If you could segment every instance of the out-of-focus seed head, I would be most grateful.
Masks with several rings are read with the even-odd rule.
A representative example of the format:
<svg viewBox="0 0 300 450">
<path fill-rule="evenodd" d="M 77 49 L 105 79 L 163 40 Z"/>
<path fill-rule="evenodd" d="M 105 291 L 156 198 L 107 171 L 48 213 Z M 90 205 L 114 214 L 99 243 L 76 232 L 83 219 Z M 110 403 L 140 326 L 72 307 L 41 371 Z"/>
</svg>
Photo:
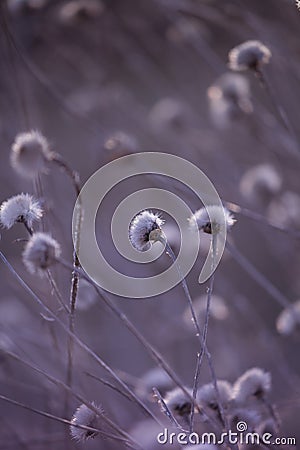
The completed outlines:
<svg viewBox="0 0 300 450">
<path fill-rule="evenodd" d="M 28 271 L 33 274 L 37 273 L 41 276 L 44 275 L 45 271 L 50 267 L 56 263 L 60 256 L 61 250 L 60 246 L 56 240 L 52 238 L 49 234 L 41 232 L 33 234 L 27 243 L 23 252 L 23 261 Z"/>
<path fill-rule="evenodd" d="M 222 128 L 226 127 L 233 121 L 241 117 L 245 114 L 252 113 L 253 109 L 250 97 L 250 92 L 249 83 L 247 79 L 241 75 L 232 73 L 227 73 L 218 78 L 214 84 L 207 91 L 211 115 L 212 119 L 216 125 Z"/>
<path fill-rule="evenodd" d="M 268 47 L 267 47 L 259 41 L 255 40 L 251 40 L 243 43 L 232 49 L 229 53 L 229 65 L 230 69 L 237 71 L 248 70 L 258 70 L 262 66 L 269 63 L 271 56 L 271 52 Z"/>
<path fill-rule="evenodd" d="M 174 390 L 168 391 L 164 399 L 165 402 L 171 412 L 178 416 L 185 417 L 189 416 L 189 415 L 191 411 L 191 401 L 186 395 L 180 388 L 175 388 Z M 188 392 L 192 394 L 191 390 L 187 388 Z"/>
<path fill-rule="evenodd" d="M 271 374 L 259 368 L 253 368 L 246 371 L 242 376 L 238 378 L 233 387 L 233 398 L 235 403 L 239 405 L 243 405 L 249 400 L 254 399 L 261 400 L 266 398 L 271 389 Z"/>
<path fill-rule="evenodd" d="M 280 314 L 277 319 L 276 326 L 279 333 L 283 335 L 291 335 L 296 329 L 300 329 L 300 300 L 299 300 L 289 307 L 284 309 Z"/>
<path fill-rule="evenodd" d="M 271 202 L 268 207 L 267 214 L 268 219 L 275 224 L 284 228 L 294 227 L 297 228 L 300 226 L 300 197 L 298 193 L 290 191 L 284 191 L 279 197 L 275 198 Z"/>
<path fill-rule="evenodd" d="M 37 176 L 41 173 L 47 172 L 47 163 L 52 160 L 53 153 L 50 151 L 48 141 L 40 132 L 33 130 L 33 131 L 22 133 L 17 135 L 11 149 L 11 163 L 13 168 L 22 176 L 29 179 L 38 177 Z"/>
<path fill-rule="evenodd" d="M 68 25 L 72 25 L 77 23 L 83 20 L 90 20 L 96 18 L 100 16 L 104 10 L 104 4 L 99 0 L 74 0 L 66 3 L 62 6 L 59 12 L 59 19 L 61 23 Z"/>
<path fill-rule="evenodd" d="M 159 216 L 159 215 L 148 210 L 144 210 L 135 216 L 132 220 L 129 226 L 129 239 L 133 247 L 137 250 L 143 252 L 149 250 L 151 246 L 151 243 L 157 241 L 159 237 L 163 235 L 161 228 L 164 222 Z M 155 236 L 155 231 L 157 232 L 157 236 Z"/>
<path fill-rule="evenodd" d="M 236 221 L 228 210 L 222 207 L 214 205 L 209 205 L 211 206 L 204 207 L 196 211 L 188 220 L 192 229 L 198 229 L 208 234 L 217 234 L 223 231 L 224 225 L 226 228 L 226 230 L 230 229 Z"/>
<path fill-rule="evenodd" d="M 209 383 L 201 387 L 198 391 L 197 396 L 197 400 L 200 406 L 201 406 L 206 410 L 218 411 L 219 407 L 218 408 L 218 403 L 217 394 L 213 383 Z M 232 387 L 230 383 L 225 380 L 218 380 L 217 382 L 218 392 L 219 390 L 220 401 L 224 408 L 227 408 L 232 395 Z"/>
<path fill-rule="evenodd" d="M 264 205 L 269 203 L 270 199 L 280 191 L 282 184 L 282 178 L 276 169 L 270 164 L 265 163 L 264 164 L 260 164 L 251 168 L 245 172 L 240 181 L 240 191 L 243 196 L 253 203 L 261 203 Z"/>
<path fill-rule="evenodd" d="M 187 122 L 188 114 L 187 107 L 181 102 L 173 98 L 163 98 L 156 103 L 151 110 L 149 116 L 149 120 L 151 125 L 156 132 L 173 131 L 180 131 L 186 126 Z"/>
<path fill-rule="evenodd" d="M 100 428 L 100 422 L 101 418 L 100 417 L 103 413 L 102 409 L 93 403 L 91 404 L 95 407 L 98 412 L 98 414 L 94 411 L 90 409 L 84 404 L 80 405 L 75 412 L 73 416 L 71 421 L 73 425 L 70 426 L 70 430 L 71 436 L 74 440 L 80 443 L 84 442 L 89 439 L 97 436 L 97 431 L 87 430 L 73 426 L 74 425 L 81 425 L 95 429 Z"/>
<path fill-rule="evenodd" d="M 210 312 L 210 316 L 212 320 L 222 321 L 227 319 L 229 316 L 229 310 L 224 299 L 218 295 L 212 294 L 211 299 Z M 200 323 L 204 323 L 206 313 L 207 303 L 207 295 L 203 295 L 193 301 L 195 313 Z M 183 317 L 184 322 L 188 328 L 194 328 L 194 325 L 191 319 L 190 307 L 187 307 L 184 312 Z"/>
<path fill-rule="evenodd" d="M 43 213 L 42 209 L 38 201 L 34 199 L 31 195 L 22 193 L 18 195 L 14 196 L 7 200 L 2 203 L 0 207 L 0 222 L 2 227 L 9 229 L 14 225 L 19 222 L 23 222 L 31 229 L 33 222 L 38 220 L 42 218 Z"/>
<path fill-rule="evenodd" d="M 138 382 L 136 388 L 136 392 L 143 397 L 149 399 L 153 399 L 153 387 L 157 388 L 161 395 L 164 396 L 167 391 L 173 388 L 173 382 L 169 376 L 165 371 L 160 368 L 155 368 L 150 370 L 144 374 Z"/>
<path fill-rule="evenodd" d="M 106 141 L 104 145 L 104 149 L 108 152 L 108 156 L 109 160 L 113 160 L 120 157 L 136 152 L 138 146 L 137 141 L 134 137 L 123 132 L 119 131 L 110 136 Z"/>
</svg>

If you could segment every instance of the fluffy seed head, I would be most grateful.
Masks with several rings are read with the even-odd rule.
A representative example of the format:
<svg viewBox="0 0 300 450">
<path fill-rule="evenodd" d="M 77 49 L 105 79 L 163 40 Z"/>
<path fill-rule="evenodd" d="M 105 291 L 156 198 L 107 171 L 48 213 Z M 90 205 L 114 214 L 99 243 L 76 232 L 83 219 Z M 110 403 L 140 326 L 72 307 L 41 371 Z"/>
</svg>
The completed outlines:
<svg viewBox="0 0 300 450">
<path fill-rule="evenodd" d="M 33 274 L 37 273 L 42 276 L 48 268 L 56 263 L 61 253 L 61 249 L 60 246 L 56 240 L 52 238 L 49 234 L 41 232 L 33 234 L 30 239 L 27 243 L 25 248 L 23 252 L 23 261 L 28 271 Z"/>
<path fill-rule="evenodd" d="M 232 73 L 226 73 L 216 80 L 216 82 L 209 88 L 207 93 L 209 102 L 211 116 L 217 126 L 224 127 L 244 114 L 250 114 L 253 110 L 252 104 L 250 98 L 250 90 L 248 81 L 243 75 Z"/>
<path fill-rule="evenodd" d="M 300 327 L 300 300 L 296 302 L 290 307 L 285 309 L 284 309 L 279 316 L 276 323 L 277 329 L 280 334 L 285 335 L 289 335 L 293 333 L 296 329 Z"/>
<path fill-rule="evenodd" d="M 296 0 L 296 5 L 299 10 L 300 10 L 300 0 Z"/>
<path fill-rule="evenodd" d="M 59 18 L 61 22 L 67 25 L 71 25 L 81 21 L 82 20 L 90 20 L 96 18 L 100 16 L 104 10 L 104 4 L 98 0 L 73 0 L 64 4 L 59 12 Z"/>
<path fill-rule="evenodd" d="M 173 98 L 166 97 L 160 100 L 155 104 L 150 112 L 149 117 L 150 123 L 155 131 L 161 132 L 166 130 L 173 131 L 180 130 L 185 127 L 187 120 L 188 112 L 186 106 L 181 102 Z"/>
<path fill-rule="evenodd" d="M 232 49 L 229 53 L 229 66 L 231 70 L 240 71 L 250 69 L 255 70 L 259 69 L 263 65 L 268 64 L 272 55 L 270 50 L 263 44 L 259 41 L 254 40 L 250 40 L 243 43 Z"/>
<path fill-rule="evenodd" d="M 197 396 L 197 400 L 200 405 L 205 409 L 209 409 L 214 411 L 218 411 L 218 404 L 216 391 L 212 382 L 201 387 L 198 391 Z M 221 404 L 226 408 L 228 405 L 232 395 L 232 387 L 228 381 L 224 380 L 218 380 L 217 383 Z"/>
<path fill-rule="evenodd" d="M 161 395 L 164 396 L 167 391 L 173 387 L 173 383 L 170 377 L 165 371 L 160 368 L 156 367 L 146 372 L 138 382 L 136 388 L 136 392 L 140 395 L 145 398 L 152 398 L 152 390 L 154 387 L 157 388 Z"/>
<path fill-rule="evenodd" d="M 214 294 L 211 296 L 210 315 L 213 320 L 222 321 L 227 319 L 229 315 L 229 310 L 223 298 Z M 207 295 L 202 295 L 193 302 L 196 315 L 198 318 L 200 323 L 204 322 L 205 314 L 206 316 L 207 300 Z M 183 319 L 185 324 L 190 328 L 194 328 L 194 325 L 191 319 L 190 307 L 187 307 L 183 314 Z"/>
<path fill-rule="evenodd" d="M 168 391 L 164 399 L 165 402 L 168 407 L 173 413 L 183 417 L 189 415 L 191 411 L 191 401 L 180 388 L 175 388 L 174 390 Z M 191 390 L 187 389 L 191 394 L 192 394 Z"/>
<path fill-rule="evenodd" d="M 144 210 L 135 216 L 132 220 L 129 226 L 129 239 L 133 247 L 137 250 L 143 252 L 149 250 L 151 246 L 151 241 L 156 241 L 153 238 L 153 233 L 156 229 L 160 233 L 162 233 L 161 228 L 164 222 L 159 216 L 159 215 L 148 210 Z"/>
<path fill-rule="evenodd" d="M 106 141 L 104 145 L 105 150 L 109 151 L 109 159 L 115 159 L 119 157 L 133 153 L 137 150 L 137 142 L 134 137 L 123 132 L 119 131 L 110 136 Z"/>
<path fill-rule="evenodd" d="M 211 234 L 217 234 L 223 231 L 224 224 L 227 230 L 237 221 L 233 217 L 228 210 L 222 207 L 214 205 L 209 205 L 211 206 L 204 207 L 196 211 L 188 220 L 192 229 L 197 229 L 201 230 L 206 233 Z"/>
<path fill-rule="evenodd" d="M 103 411 L 93 403 L 91 404 L 99 411 L 99 415 L 95 411 L 91 410 L 84 404 L 80 405 L 75 412 L 71 420 L 72 424 L 81 425 L 86 426 L 92 428 L 100 428 L 100 418 L 99 416 L 103 414 Z M 97 431 L 87 430 L 75 427 L 71 425 L 70 427 L 70 431 L 72 438 L 78 442 L 84 442 L 88 439 L 93 438 L 97 435 Z"/>
<path fill-rule="evenodd" d="M 47 163 L 51 160 L 53 153 L 50 151 L 48 142 L 44 136 L 39 132 L 33 130 L 33 131 L 22 133 L 17 135 L 11 149 L 11 163 L 13 168 L 22 176 L 29 179 L 35 177 L 39 174 L 47 171 Z"/>
<path fill-rule="evenodd" d="M 270 164 L 266 163 L 264 164 L 260 164 L 250 168 L 250 169 L 245 172 L 240 181 L 240 190 L 243 196 L 247 198 L 252 202 L 260 202 L 267 203 L 271 197 L 278 193 L 281 188 L 282 184 L 282 179 L 278 171 Z"/>
<path fill-rule="evenodd" d="M 31 195 L 23 193 L 12 197 L 2 203 L 0 207 L 0 222 L 3 227 L 9 229 L 18 222 L 22 222 L 26 224 L 30 229 L 34 221 L 39 220 L 42 216 L 43 212 L 38 201 L 35 200 Z"/>
<path fill-rule="evenodd" d="M 242 376 L 238 378 L 234 385 L 233 390 L 233 397 L 234 401 L 238 404 L 245 404 L 246 401 L 255 398 L 259 400 L 265 398 L 271 389 L 271 377 L 270 373 L 266 372 L 259 368 L 252 368 L 245 372 Z"/>
</svg>

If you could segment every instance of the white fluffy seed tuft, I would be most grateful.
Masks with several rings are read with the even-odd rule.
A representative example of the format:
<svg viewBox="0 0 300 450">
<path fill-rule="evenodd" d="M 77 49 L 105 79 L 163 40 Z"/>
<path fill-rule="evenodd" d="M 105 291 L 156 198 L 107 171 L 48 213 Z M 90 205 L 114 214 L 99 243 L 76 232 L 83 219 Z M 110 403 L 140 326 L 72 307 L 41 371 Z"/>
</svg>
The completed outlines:
<svg viewBox="0 0 300 450">
<path fill-rule="evenodd" d="M 42 209 L 38 201 L 34 199 L 31 195 L 23 193 L 12 197 L 2 203 L 0 207 L 0 222 L 2 227 L 9 229 L 14 225 L 19 222 L 23 222 L 31 229 L 33 222 L 38 220 L 42 218 L 43 213 Z"/>
<path fill-rule="evenodd" d="M 197 229 L 201 230 L 206 233 L 211 234 L 217 234 L 225 231 L 224 228 L 227 230 L 233 226 L 236 221 L 233 217 L 228 210 L 222 207 L 214 205 L 209 205 L 211 206 L 204 207 L 196 211 L 189 219 L 190 227 L 195 230 Z"/>
<path fill-rule="evenodd" d="M 74 425 L 80 425 L 92 428 L 99 428 L 100 424 L 100 417 L 98 417 L 104 413 L 101 408 L 97 406 L 92 402 L 93 407 L 98 411 L 98 414 L 94 411 L 90 409 L 84 404 L 80 405 L 75 412 L 73 416 L 71 421 L 73 425 L 71 425 L 70 428 L 71 437 L 78 442 L 84 442 L 89 439 L 94 437 L 98 434 L 96 430 L 95 431 L 82 429 L 75 426 Z"/>
<path fill-rule="evenodd" d="M 152 239 L 150 233 L 156 230 L 159 232 L 164 222 L 159 216 L 158 214 L 148 210 L 144 210 L 135 216 L 132 220 L 129 226 L 129 239 L 133 247 L 137 250 L 143 252 L 149 250 L 151 246 Z"/>
<path fill-rule="evenodd" d="M 238 378 L 234 385 L 233 390 L 233 397 L 234 401 L 238 404 L 244 404 L 249 400 L 255 398 L 259 400 L 265 399 L 265 398 L 271 389 L 271 374 L 259 368 L 253 368 L 246 371 L 242 376 Z"/>
<path fill-rule="evenodd" d="M 229 65 L 230 69 L 237 71 L 248 70 L 248 69 L 257 70 L 262 66 L 269 63 L 272 55 L 270 50 L 263 44 L 259 41 L 255 40 L 251 40 L 243 43 L 232 49 L 229 53 Z"/>
<path fill-rule="evenodd" d="M 205 409 L 209 409 L 214 411 L 218 410 L 218 403 L 217 394 L 213 382 L 208 384 L 204 385 L 198 390 L 197 396 L 197 400 L 200 405 Z M 230 383 L 225 380 L 218 380 L 217 382 L 218 392 L 219 390 L 220 401 L 223 407 L 227 408 L 230 400 L 232 396 L 232 387 Z"/>
<path fill-rule="evenodd" d="M 61 252 L 61 248 L 57 241 L 50 236 L 49 234 L 41 232 L 33 234 L 30 239 L 27 243 L 25 248 L 23 252 L 23 261 L 28 271 L 33 274 L 38 273 L 41 277 L 48 268 L 55 264 L 60 256 Z"/>
<path fill-rule="evenodd" d="M 191 410 L 191 401 L 182 390 L 178 387 L 179 388 L 175 388 L 172 390 L 167 392 L 165 397 L 164 400 L 171 412 L 179 416 L 186 416 L 190 414 Z M 192 396 L 192 392 L 191 389 L 187 388 L 187 390 Z"/>
<path fill-rule="evenodd" d="M 18 134 L 16 137 L 11 150 L 11 166 L 22 176 L 28 179 L 37 177 L 40 173 L 47 173 L 47 163 L 52 160 L 53 153 L 50 151 L 47 139 L 39 132 L 35 130 L 31 130 L 33 131 Z"/>
</svg>

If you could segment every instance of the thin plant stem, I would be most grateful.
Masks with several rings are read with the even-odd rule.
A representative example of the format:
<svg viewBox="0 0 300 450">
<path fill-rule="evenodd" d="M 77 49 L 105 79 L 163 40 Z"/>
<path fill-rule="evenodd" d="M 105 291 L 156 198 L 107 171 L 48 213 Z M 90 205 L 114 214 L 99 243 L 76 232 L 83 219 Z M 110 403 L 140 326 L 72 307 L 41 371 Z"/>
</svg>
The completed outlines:
<svg viewBox="0 0 300 450">
<path fill-rule="evenodd" d="M 70 426 L 99 434 L 106 438 L 112 439 L 123 442 L 126 442 L 126 444 L 130 445 L 128 440 L 95 428 L 83 425 L 73 423 L 70 421 L 57 416 L 38 409 L 32 407 L 12 399 L 0 394 L 0 400 L 4 401 L 11 404 L 15 405 L 42 416 L 56 421 L 64 424 Z M 132 446 L 131 446 L 131 448 L 137 448 Z"/>
<path fill-rule="evenodd" d="M 113 369 L 110 368 L 99 355 L 98 355 L 89 347 L 75 334 L 71 332 L 66 324 L 41 300 L 34 292 L 30 287 L 15 270 L 6 258 L 2 251 L 0 251 L 0 258 L 5 265 L 17 280 L 20 285 L 30 294 L 31 298 L 51 316 L 59 325 L 63 329 L 67 335 L 72 337 L 78 346 L 82 349 L 96 361 L 102 369 L 106 371 L 110 376 L 118 382 L 126 392 L 130 395 L 134 402 L 138 405 L 151 417 L 160 425 L 162 425 L 158 419 L 148 407 L 120 378 Z"/>
<path fill-rule="evenodd" d="M 125 432 L 116 424 L 111 420 L 103 413 L 101 414 L 99 410 L 91 403 L 84 399 L 81 395 L 77 394 L 74 390 L 61 381 L 47 373 L 33 364 L 25 360 L 14 353 L 9 351 L 4 352 L 12 358 L 36 372 L 42 375 L 54 384 L 62 388 L 66 391 L 74 396 L 80 403 L 84 404 L 92 411 L 102 419 L 108 425 L 116 432 L 125 438 L 131 439 L 129 435 Z"/>
<path fill-rule="evenodd" d="M 227 420 L 225 414 L 223 406 L 221 401 L 220 396 L 219 390 L 217 384 L 217 379 L 214 367 L 212 362 L 212 358 L 210 353 L 207 347 L 206 342 L 204 342 L 205 335 L 201 333 L 198 320 L 194 310 L 192 299 L 185 279 L 182 275 L 181 270 L 177 263 L 176 258 L 173 251 L 171 247 L 163 236 L 161 241 L 166 247 L 166 252 L 171 258 L 177 270 L 184 291 L 187 298 L 191 313 L 192 317 L 192 321 L 195 327 L 196 331 L 196 336 L 200 344 L 200 355 L 203 351 L 207 358 L 212 380 L 216 394 L 217 401 L 220 414 L 223 424 L 227 429 L 228 427 Z M 196 402 L 196 398 L 194 397 L 197 393 L 197 389 L 193 392 L 193 397 L 192 410 Z M 198 381 L 200 374 L 196 375 Z M 197 370 L 198 364 L 196 368 Z"/>
<path fill-rule="evenodd" d="M 259 222 L 268 226 L 285 234 L 291 235 L 291 236 L 299 239 L 300 237 L 300 232 L 296 230 L 293 230 L 287 229 L 281 226 L 276 224 L 269 220 L 261 214 L 243 207 L 235 203 L 231 202 L 224 201 L 225 204 L 228 209 L 233 212 L 237 214 L 240 214 L 244 216 Z"/>
<path fill-rule="evenodd" d="M 258 284 L 274 299 L 284 308 L 288 308 L 291 307 L 291 304 L 287 298 L 282 294 L 280 290 L 276 287 L 258 270 L 256 268 L 234 245 L 227 241 L 226 246 L 230 253 L 236 261 L 251 277 Z"/>
<path fill-rule="evenodd" d="M 282 106 L 277 102 L 276 98 L 276 94 L 274 93 L 266 75 L 262 69 L 258 67 L 254 68 L 254 72 L 258 79 L 261 85 L 267 93 L 273 105 L 278 117 L 280 121 L 284 127 L 288 132 L 294 141 L 297 146 L 299 152 L 299 148 L 297 138 L 293 129 L 286 113 Z"/>
<path fill-rule="evenodd" d="M 178 422 L 168 407 L 162 396 L 158 390 L 158 389 L 154 387 L 152 390 L 154 399 L 156 400 L 160 407 L 162 411 L 175 427 L 180 430 L 184 432 L 186 432 Z"/>
<path fill-rule="evenodd" d="M 170 377 L 174 383 L 178 386 L 187 397 L 193 404 L 194 400 L 193 397 L 190 393 L 185 387 L 177 375 L 171 367 L 167 363 L 163 357 L 147 340 L 138 330 L 121 310 L 111 301 L 106 292 L 99 288 L 97 284 L 87 276 L 83 273 L 81 273 L 81 277 L 94 287 L 97 293 L 102 299 L 107 307 L 111 310 L 126 327 L 137 339 L 141 343 L 152 358 Z M 194 404 L 201 413 L 202 413 L 206 420 L 210 421 L 213 427 L 217 429 L 217 424 L 214 423 L 212 419 L 207 416 L 204 411 L 202 411 L 198 404 Z M 70 269 L 70 264 L 63 260 L 59 260 L 59 263 L 65 267 L 65 268 Z"/>
<path fill-rule="evenodd" d="M 128 400 L 132 402 L 132 400 L 130 396 L 126 393 L 121 390 L 116 386 L 105 380 L 95 375 L 88 372 L 84 372 L 87 376 L 98 381 L 104 385 L 117 392 Z"/>
</svg>

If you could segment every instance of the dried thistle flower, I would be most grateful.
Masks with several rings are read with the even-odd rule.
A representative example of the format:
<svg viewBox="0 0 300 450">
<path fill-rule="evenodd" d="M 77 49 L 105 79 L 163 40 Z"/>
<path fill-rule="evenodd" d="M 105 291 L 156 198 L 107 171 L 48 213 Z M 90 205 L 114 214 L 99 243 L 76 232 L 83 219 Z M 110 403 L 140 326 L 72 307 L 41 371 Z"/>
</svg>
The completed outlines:
<svg viewBox="0 0 300 450">
<path fill-rule="evenodd" d="M 188 220 L 192 229 L 198 229 L 208 234 L 217 234 L 223 231 L 224 221 L 227 230 L 232 226 L 233 226 L 236 221 L 230 213 L 226 208 L 214 205 L 209 205 L 211 206 L 204 207 L 196 211 Z"/>
<path fill-rule="evenodd" d="M 158 241 L 163 235 L 161 228 L 164 222 L 158 215 L 148 210 L 144 210 L 136 215 L 132 220 L 129 226 L 129 239 L 133 247 L 137 250 L 143 252 L 149 250 L 152 242 Z"/>
<path fill-rule="evenodd" d="M 11 163 L 13 168 L 22 176 L 29 179 L 37 176 L 38 174 L 47 172 L 47 163 L 52 160 L 53 153 L 50 151 L 47 139 L 39 132 L 33 129 L 32 131 L 23 133 L 17 135 L 11 149 Z"/>
<path fill-rule="evenodd" d="M 279 333 L 283 335 L 289 335 L 293 333 L 297 328 L 300 328 L 300 300 L 299 300 L 289 307 L 284 309 L 280 314 L 277 319 L 276 326 Z"/>
<path fill-rule="evenodd" d="M 242 376 L 238 378 L 234 385 L 233 390 L 233 398 L 236 404 L 244 404 L 249 400 L 255 398 L 259 400 L 265 399 L 267 395 L 271 389 L 271 374 L 259 368 L 253 368 L 246 371 Z"/>
<path fill-rule="evenodd" d="M 102 415 L 103 413 L 102 409 L 94 404 L 92 401 L 93 408 L 94 406 L 99 412 L 99 414 L 92 410 L 88 408 L 85 404 L 81 404 L 77 409 L 74 414 L 71 421 L 73 424 L 86 426 L 92 428 L 100 428 L 100 419 L 99 415 Z M 72 438 L 78 442 L 84 442 L 89 439 L 98 436 L 96 431 L 82 429 L 74 426 L 70 425 L 70 431 Z"/>
<path fill-rule="evenodd" d="M 31 229 L 33 222 L 38 220 L 42 218 L 43 213 L 42 209 L 38 201 L 34 199 L 31 195 L 23 193 L 12 197 L 2 203 L 0 207 L 0 222 L 3 228 L 9 229 L 18 222 L 23 223 L 30 229 Z"/>
<path fill-rule="evenodd" d="M 260 68 L 262 66 L 269 63 L 271 56 L 271 52 L 268 47 L 267 47 L 259 41 L 255 40 L 249 40 L 239 45 L 231 50 L 228 55 L 229 59 L 229 65 L 230 69 L 237 71 L 248 70 L 248 69 L 258 71 Z"/>
<path fill-rule="evenodd" d="M 28 271 L 33 274 L 36 273 L 42 276 L 47 269 L 51 266 L 55 264 L 60 256 L 61 252 L 61 248 L 57 241 L 48 234 L 42 232 L 38 232 L 33 234 L 30 239 L 27 243 L 25 248 L 23 252 L 23 261 Z"/>
<path fill-rule="evenodd" d="M 200 406 L 202 406 L 206 410 L 219 411 L 217 395 L 214 384 L 210 383 L 202 386 L 198 391 L 197 396 L 197 400 Z M 217 385 L 221 402 L 224 408 L 228 407 L 232 394 L 232 387 L 230 383 L 225 380 L 218 380 Z"/>
<path fill-rule="evenodd" d="M 270 164 L 264 163 L 255 166 L 246 171 L 242 177 L 240 181 L 240 191 L 242 195 L 254 203 L 262 201 L 264 203 L 268 202 L 270 198 L 280 191 L 282 184 L 282 179 L 280 175 L 276 169 Z"/>
<path fill-rule="evenodd" d="M 189 415 L 191 411 L 191 405 L 192 405 L 191 401 L 182 390 L 178 387 L 170 391 L 168 391 L 164 399 L 164 400 L 170 411 L 178 416 L 185 417 L 186 419 Z M 191 389 L 187 388 L 188 392 L 192 393 Z"/>
<path fill-rule="evenodd" d="M 248 80 L 242 75 L 231 73 L 227 73 L 218 78 L 214 84 L 207 91 L 211 115 L 213 120 L 217 126 L 224 127 L 244 114 L 250 114 L 253 110 L 252 104 L 250 98 L 250 89 Z"/>
</svg>

